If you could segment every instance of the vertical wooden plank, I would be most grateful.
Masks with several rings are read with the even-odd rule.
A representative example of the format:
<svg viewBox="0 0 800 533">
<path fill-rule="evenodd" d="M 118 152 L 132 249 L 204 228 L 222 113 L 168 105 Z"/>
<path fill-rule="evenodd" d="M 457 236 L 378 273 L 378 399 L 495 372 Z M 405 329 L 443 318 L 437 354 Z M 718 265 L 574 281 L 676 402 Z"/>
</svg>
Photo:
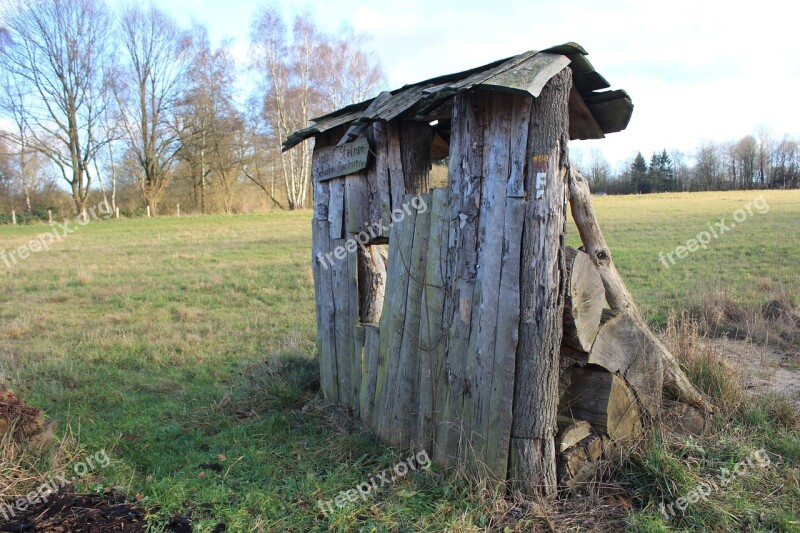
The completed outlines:
<svg viewBox="0 0 800 533">
<path fill-rule="evenodd" d="M 482 101 L 477 95 L 469 93 L 456 96 L 454 100 L 450 166 L 450 198 L 451 202 L 449 247 L 452 255 L 448 260 L 448 278 L 451 289 L 444 304 L 448 329 L 447 348 L 445 358 L 446 388 L 441 422 L 436 429 L 434 452 L 436 462 L 448 467 L 456 463 L 462 434 L 462 423 L 461 416 L 466 388 L 464 373 L 465 359 L 470 337 L 473 292 L 477 268 L 477 234 L 483 164 L 483 147 L 484 143 Z"/>
<path fill-rule="evenodd" d="M 367 136 L 370 141 L 374 162 L 368 166 L 367 179 L 369 202 L 369 224 L 371 231 L 377 237 L 388 237 L 389 232 L 386 228 L 390 228 L 391 214 L 391 202 L 390 198 L 391 192 L 389 180 L 388 148 L 387 144 L 386 123 L 376 122 L 367 130 Z"/>
<path fill-rule="evenodd" d="M 511 136 L 512 140 L 510 156 L 511 171 L 507 188 L 507 196 L 514 198 L 525 198 L 524 181 L 524 176 L 526 161 L 527 144 L 532 97 L 528 95 L 515 94 L 513 98 L 513 104 L 511 128 Z"/>
<path fill-rule="evenodd" d="M 380 416 L 377 432 L 378 437 L 385 443 L 391 446 L 401 446 L 400 436 L 392 431 L 395 411 L 394 406 L 397 399 L 398 381 L 402 342 L 406 325 L 407 312 L 406 307 L 410 277 L 410 267 L 415 229 L 416 211 L 412 209 L 409 214 L 393 225 L 389 256 L 389 261 L 395 283 L 392 296 L 391 306 L 388 310 L 385 306 L 381 322 L 381 359 L 386 361 L 387 369 L 384 391 L 381 408 L 382 412 L 375 414 Z M 386 316 L 387 324 L 383 323 Z"/>
<path fill-rule="evenodd" d="M 433 189 L 431 196 L 431 211 L 430 234 L 428 246 L 420 323 L 419 352 L 419 365 L 417 415 L 415 434 L 412 441 L 412 448 L 418 450 L 431 450 L 435 425 L 438 419 L 436 400 L 437 390 L 445 343 L 443 324 L 443 315 L 446 285 L 447 223 L 448 219 L 447 206 L 448 192 L 444 189 Z"/>
<path fill-rule="evenodd" d="M 365 172 L 358 173 L 349 175 L 344 178 L 345 186 L 345 197 L 344 201 L 345 211 L 345 230 L 347 234 L 356 234 L 366 230 L 369 223 L 370 214 L 369 216 L 370 207 L 369 192 L 366 174 Z"/>
<path fill-rule="evenodd" d="M 344 236 L 344 177 L 340 177 L 329 180 L 330 196 L 328 211 L 328 219 L 331 239 L 342 239 Z"/>
<path fill-rule="evenodd" d="M 392 212 L 403 207 L 402 206 L 406 192 L 402 160 L 401 148 L 398 124 L 395 119 L 387 124 L 387 160 L 389 171 L 389 177 L 391 208 Z"/>
<path fill-rule="evenodd" d="M 404 314 L 405 318 L 399 355 L 397 380 L 391 430 L 401 447 L 410 447 L 410 440 L 416 420 L 417 412 L 417 383 L 419 375 L 418 364 L 420 319 L 428 242 L 430 235 L 430 225 L 431 217 L 430 208 L 431 198 L 429 194 L 419 195 L 422 204 L 411 195 L 405 195 L 404 205 L 409 207 L 405 218 L 411 217 L 413 211 L 415 218 L 413 237 L 410 256 L 402 257 L 409 271 L 408 288 Z M 413 205 L 424 205 L 425 209 L 414 210 Z"/>
<path fill-rule="evenodd" d="M 334 311 L 336 356 L 340 403 L 348 407 L 353 407 L 352 361 L 353 357 L 353 330 L 350 312 L 350 301 L 349 266 L 348 256 L 341 260 L 335 259 L 331 265 L 333 290 L 332 304 Z M 346 239 L 331 239 L 331 249 L 334 250 L 345 246 Z"/>
<path fill-rule="evenodd" d="M 360 409 L 360 415 L 362 422 L 366 427 L 371 428 L 372 424 L 375 399 L 378 364 L 380 353 L 380 330 L 378 326 L 374 324 L 364 324 L 364 344 L 361 386 L 359 401 Z"/>
<path fill-rule="evenodd" d="M 503 234 L 502 269 L 500 282 L 496 340 L 494 349 L 489 418 L 488 422 L 486 464 L 490 471 L 507 476 L 508 457 L 512 423 L 516 352 L 518 341 L 520 318 L 520 295 L 519 290 L 522 235 L 526 203 L 523 198 L 507 198 Z"/>
<path fill-rule="evenodd" d="M 506 473 L 505 465 L 500 471 L 493 471 L 492 466 L 486 461 L 492 381 L 498 312 L 503 248 L 503 235 L 507 188 L 510 171 L 509 155 L 511 144 L 512 95 L 498 92 L 485 95 L 489 103 L 485 109 L 484 135 L 483 179 L 478 234 L 478 269 L 474 287 L 472 320 L 465 373 L 470 392 L 465 401 L 464 407 L 465 449 L 463 454 L 479 477 L 505 481 Z"/>
<path fill-rule="evenodd" d="M 390 242 L 387 265 L 387 282 L 383 308 L 380 321 L 380 344 L 378 369 L 377 374 L 372 428 L 378 438 L 382 438 L 381 424 L 384 424 L 383 432 L 387 431 L 388 416 L 384 416 L 387 409 L 387 391 L 390 368 L 392 363 L 391 356 L 393 337 L 397 330 L 397 323 L 400 318 L 397 307 L 401 292 L 403 301 L 406 295 L 404 287 L 407 287 L 407 282 L 403 284 L 401 264 L 397 257 L 400 253 L 399 249 L 401 238 L 401 224 L 394 224 L 390 230 Z"/>
<path fill-rule="evenodd" d="M 358 283 L 358 258 L 357 249 L 348 252 L 346 259 L 348 281 L 347 279 L 348 311 L 347 320 L 349 325 L 350 337 L 352 343 L 350 355 L 351 359 L 351 377 L 350 404 L 356 412 L 359 407 L 359 400 L 362 370 L 362 355 L 364 343 L 364 332 L 360 324 L 359 292 Z M 351 236 L 349 242 L 353 242 Z"/>
<path fill-rule="evenodd" d="M 329 229 L 327 220 L 313 220 L 312 225 L 312 269 L 314 277 L 315 289 L 317 333 L 316 337 L 320 363 L 320 378 L 321 386 L 325 399 L 330 402 L 335 403 L 339 401 L 338 372 L 336 353 L 336 339 L 334 302 L 332 272 L 330 264 L 325 257 L 330 251 Z"/>
</svg>

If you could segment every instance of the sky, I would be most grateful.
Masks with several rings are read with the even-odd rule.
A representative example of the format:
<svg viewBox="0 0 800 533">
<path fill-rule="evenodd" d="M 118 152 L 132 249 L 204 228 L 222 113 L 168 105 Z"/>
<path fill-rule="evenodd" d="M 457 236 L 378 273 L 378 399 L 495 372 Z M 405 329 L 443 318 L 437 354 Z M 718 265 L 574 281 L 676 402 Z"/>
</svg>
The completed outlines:
<svg viewBox="0 0 800 533">
<path fill-rule="evenodd" d="M 371 36 L 371 47 L 383 65 L 390 88 L 465 69 L 524 52 L 574 40 L 589 52 L 589 60 L 614 88 L 627 90 L 636 108 L 627 130 L 600 140 L 571 143 L 574 154 L 587 156 L 592 146 L 600 147 L 613 164 L 624 162 L 640 150 L 648 157 L 654 151 L 678 149 L 690 153 L 704 140 L 721 141 L 736 139 L 765 127 L 776 136 L 800 136 L 800 110 L 796 96 L 800 87 L 800 6 L 788 1 L 761 0 L 754 2 L 684 1 L 655 2 L 619 0 L 567 1 L 384 0 L 376 3 L 352 0 L 304 1 L 274 1 L 288 17 L 307 11 L 321 29 L 332 32 L 347 26 Z M 218 44 L 227 39 L 231 41 L 237 58 L 245 58 L 251 21 L 266 0 L 155 0 L 155 4 L 182 23 L 199 22 L 207 25 L 212 40 Z"/>
</svg>

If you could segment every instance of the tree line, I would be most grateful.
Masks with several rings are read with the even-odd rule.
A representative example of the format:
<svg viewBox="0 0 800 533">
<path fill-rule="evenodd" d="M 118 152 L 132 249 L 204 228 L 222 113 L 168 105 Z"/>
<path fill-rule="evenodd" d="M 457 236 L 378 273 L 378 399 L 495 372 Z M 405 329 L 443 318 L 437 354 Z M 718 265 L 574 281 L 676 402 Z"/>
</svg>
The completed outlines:
<svg viewBox="0 0 800 533">
<path fill-rule="evenodd" d="M 22 0 L 0 17 L 0 209 L 32 214 L 51 208 L 78 214 L 85 211 L 89 202 L 106 200 L 109 206 L 132 212 L 148 207 L 151 213 L 169 212 L 179 203 L 185 211 L 230 213 L 274 207 L 299 210 L 307 205 L 311 156 L 309 144 L 283 154 L 280 143 L 289 133 L 306 126 L 311 118 L 374 95 L 384 85 L 384 75 L 364 36 L 347 29 L 332 34 L 321 31 L 309 14 L 286 21 L 276 7 L 262 7 L 252 20 L 249 47 L 244 58 L 235 57 L 232 42 L 213 47 L 203 24 L 184 28 L 157 7 L 132 5 L 116 12 L 102 0 Z"/>
<path fill-rule="evenodd" d="M 586 157 L 579 151 L 573 155 L 573 163 L 588 177 L 593 191 L 611 194 L 641 194 L 663 192 L 674 192 L 798 188 L 800 184 L 800 139 L 787 136 L 776 138 L 763 126 L 754 134 L 747 135 L 738 140 L 719 143 L 708 141 L 702 142 L 695 150 L 688 153 L 676 150 L 656 152 L 647 160 L 640 152 L 614 170 L 599 149 L 593 148 Z"/>
</svg>

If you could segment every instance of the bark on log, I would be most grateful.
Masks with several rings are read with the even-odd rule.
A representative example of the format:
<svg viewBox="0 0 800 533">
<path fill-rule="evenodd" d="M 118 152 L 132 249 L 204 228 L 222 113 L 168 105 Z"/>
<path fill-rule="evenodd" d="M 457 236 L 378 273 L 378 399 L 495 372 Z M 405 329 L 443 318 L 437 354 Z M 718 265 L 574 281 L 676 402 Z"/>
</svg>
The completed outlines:
<svg viewBox="0 0 800 533">
<path fill-rule="evenodd" d="M 569 247 L 566 250 L 565 276 L 564 343 L 583 352 L 590 352 L 600 326 L 602 312 L 605 305 L 605 292 L 601 277 L 597 269 L 588 254 Z"/>
<path fill-rule="evenodd" d="M 529 496 L 553 496 L 557 490 L 555 437 L 558 405 L 559 358 L 563 329 L 563 280 L 565 237 L 565 213 L 568 129 L 568 100 L 571 83 L 571 70 L 565 69 L 551 79 L 538 98 L 533 99 L 528 140 L 528 163 L 525 175 L 525 188 L 528 200 L 523 231 L 521 274 L 520 280 L 521 314 L 517 354 L 510 461 L 512 487 Z"/>
<path fill-rule="evenodd" d="M 383 307 L 386 285 L 386 271 L 388 259 L 388 251 L 384 245 L 375 245 L 358 250 L 358 283 L 360 303 L 360 322 L 366 324 L 379 324 Z"/>
<path fill-rule="evenodd" d="M 663 383 L 665 392 L 673 399 L 688 403 L 709 413 L 713 412 L 714 408 L 706 398 L 694 387 L 681 369 L 677 360 L 655 336 L 650 330 L 632 298 L 612 260 L 611 253 L 606 243 L 597 221 L 592 204 L 588 182 L 575 169 L 571 169 L 569 175 L 569 192 L 571 211 L 585 249 L 598 268 L 605 288 L 607 301 L 612 309 L 630 313 L 631 317 L 641 325 L 643 331 L 658 353 L 663 365 Z"/>
</svg>

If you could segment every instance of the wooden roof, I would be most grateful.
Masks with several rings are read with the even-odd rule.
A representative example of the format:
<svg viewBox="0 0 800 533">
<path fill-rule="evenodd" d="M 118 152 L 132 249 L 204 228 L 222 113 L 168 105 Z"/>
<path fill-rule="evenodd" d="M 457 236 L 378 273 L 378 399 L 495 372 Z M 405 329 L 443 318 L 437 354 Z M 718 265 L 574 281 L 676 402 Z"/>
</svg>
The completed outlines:
<svg viewBox="0 0 800 533">
<path fill-rule="evenodd" d="M 458 93 L 474 89 L 496 90 L 527 93 L 537 98 L 546 82 L 568 65 L 572 70 L 574 87 L 570 99 L 570 139 L 589 139 L 602 138 L 607 134 L 626 129 L 633 110 L 632 100 L 624 90 L 609 90 L 610 84 L 594 68 L 586 58 L 587 52 L 578 43 L 567 43 L 540 51 L 531 51 L 462 72 L 441 76 L 383 93 L 372 99 L 345 107 L 323 116 L 313 119 L 311 126 L 296 132 L 283 142 L 285 151 L 308 138 L 343 125 L 349 125 L 348 136 L 354 137 L 370 123 L 376 121 L 389 121 L 402 115 L 408 119 L 431 120 L 437 118 L 437 108 Z"/>
</svg>

